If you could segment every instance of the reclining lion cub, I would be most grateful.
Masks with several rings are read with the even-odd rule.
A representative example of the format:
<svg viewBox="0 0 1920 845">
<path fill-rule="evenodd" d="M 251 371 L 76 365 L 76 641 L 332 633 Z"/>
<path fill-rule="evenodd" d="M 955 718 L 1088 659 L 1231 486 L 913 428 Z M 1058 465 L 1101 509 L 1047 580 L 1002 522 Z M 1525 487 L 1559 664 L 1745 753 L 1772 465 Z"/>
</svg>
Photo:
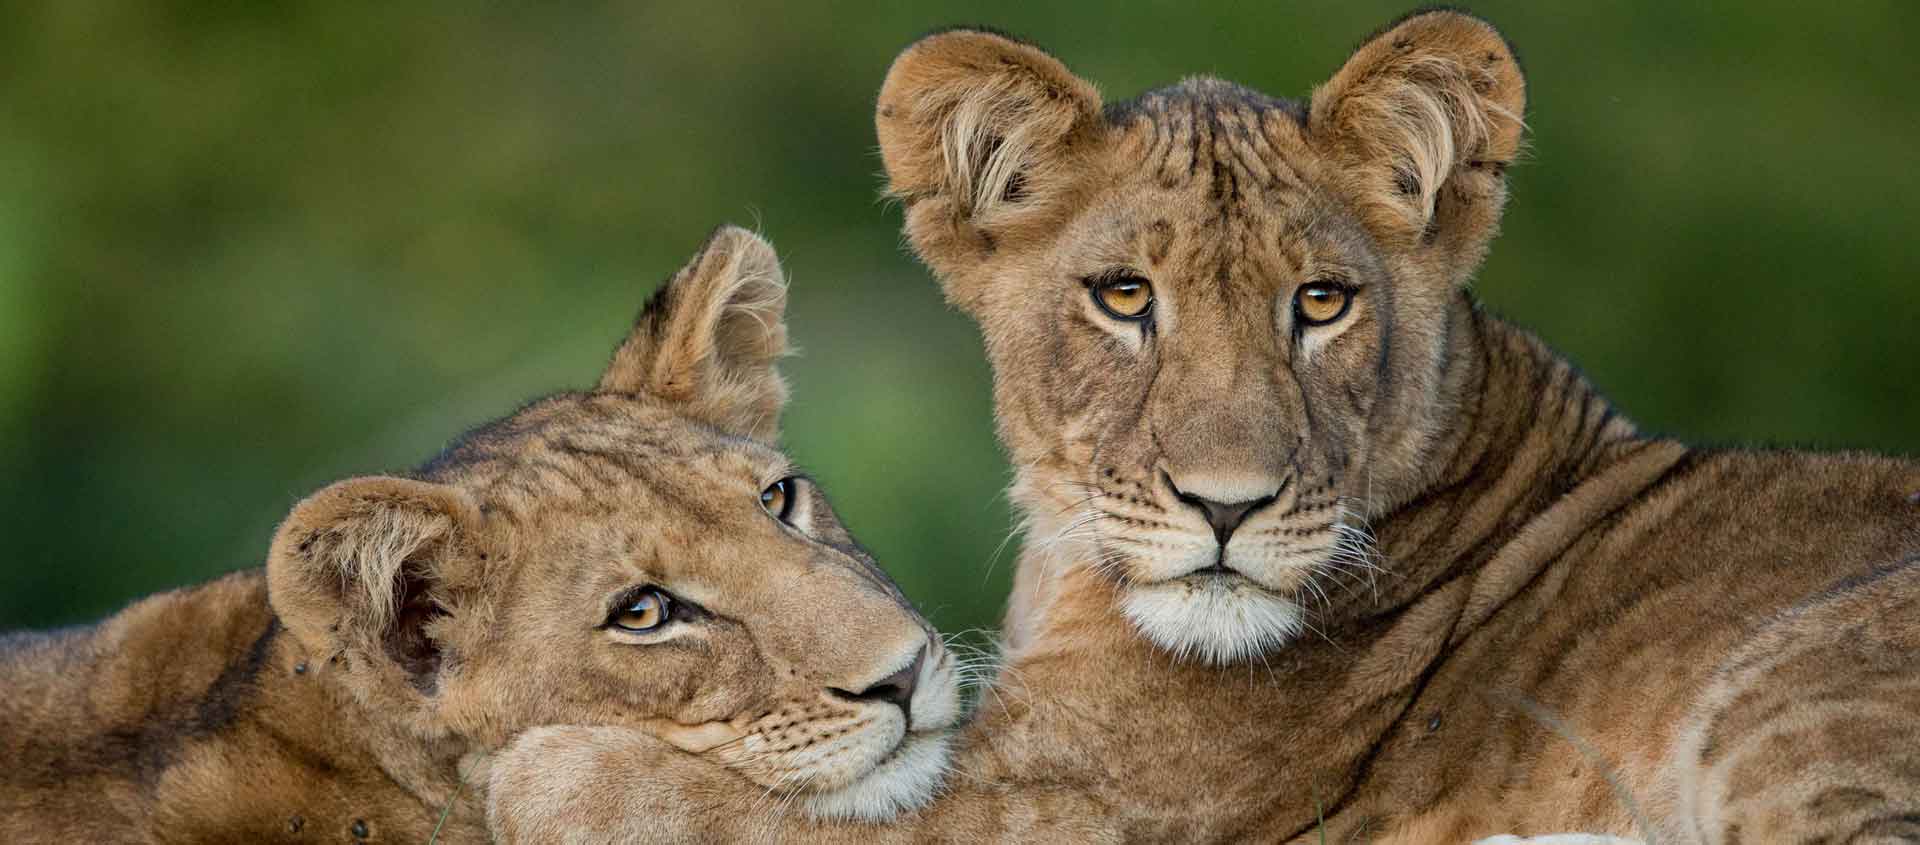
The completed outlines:
<svg viewBox="0 0 1920 845">
<path fill-rule="evenodd" d="M 1496 229 L 1523 129 L 1524 81 L 1509 46 L 1490 25 L 1460 13 L 1423 12 L 1381 31 L 1304 104 L 1201 78 L 1103 107 L 1093 87 L 1034 46 L 986 32 L 932 35 L 898 57 L 877 102 L 881 151 L 912 242 L 956 303 L 979 321 L 994 371 L 999 429 L 1016 463 L 1015 497 L 1032 525 L 1009 622 L 1010 665 L 961 740 L 949 795 L 880 829 L 790 822 L 782 833 L 799 841 L 1037 841 L 1056 835 L 1134 841 L 1455 842 L 1492 834 L 1591 831 L 1677 842 L 1915 841 L 1920 820 L 1920 463 L 1873 456 L 1695 449 L 1642 435 L 1543 343 L 1478 309 L 1465 286 Z M 637 735 L 620 758 L 673 774 L 636 785 L 619 767 L 596 771 L 603 818 L 625 813 L 638 840 L 662 835 L 650 821 L 696 794 L 704 836 L 723 839 L 760 829 L 749 784 Z M 545 729 L 529 733 L 494 770 L 494 818 L 552 817 L 571 810 L 539 768 L 620 733 Z"/>
<path fill-rule="evenodd" d="M 552 395 L 467 435 L 411 476 L 340 481 L 298 504 L 279 529 L 264 568 L 146 599 L 92 628 L 0 639 L 0 842 L 425 841 L 437 831 L 441 841 L 484 841 L 478 788 L 462 793 L 460 775 L 484 785 L 484 757 L 527 726 L 555 722 L 625 726 L 664 738 L 758 785 L 756 792 L 824 816 L 886 813 L 927 800 L 945 764 L 945 730 L 958 717 L 954 670 L 939 640 L 842 528 L 821 494 L 769 445 L 786 392 L 773 364 L 785 349 L 784 285 L 771 249 L 750 232 L 724 228 L 648 306 L 594 391 Z"/>
</svg>

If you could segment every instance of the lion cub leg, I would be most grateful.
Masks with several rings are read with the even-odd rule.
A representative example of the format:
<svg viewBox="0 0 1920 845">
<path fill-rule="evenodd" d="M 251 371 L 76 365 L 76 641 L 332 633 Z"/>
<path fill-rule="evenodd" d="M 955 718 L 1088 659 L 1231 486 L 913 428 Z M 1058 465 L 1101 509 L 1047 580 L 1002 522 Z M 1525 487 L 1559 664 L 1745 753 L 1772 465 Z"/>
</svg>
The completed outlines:
<svg viewBox="0 0 1920 845">
<path fill-rule="evenodd" d="M 551 726 L 529 730 L 489 762 L 488 819 L 495 841 L 505 843 L 569 842 L 573 845 L 731 841 L 753 838 L 756 831 L 741 827 L 749 818 L 728 805 L 728 797 L 741 791 L 744 783 L 713 762 L 701 759 L 647 733 L 628 728 Z M 778 802 L 766 795 L 769 810 Z"/>
<path fill-rule="evenodd" d="M 1849 843 L 1920 842 L 1920 558 L 1844 584 L 1771 622 L 1725 662 L 1680 738 L 1670 773 L 1675 827 L 1667 838 L 1705 843 L 1806 842 Z"/>
</svg>

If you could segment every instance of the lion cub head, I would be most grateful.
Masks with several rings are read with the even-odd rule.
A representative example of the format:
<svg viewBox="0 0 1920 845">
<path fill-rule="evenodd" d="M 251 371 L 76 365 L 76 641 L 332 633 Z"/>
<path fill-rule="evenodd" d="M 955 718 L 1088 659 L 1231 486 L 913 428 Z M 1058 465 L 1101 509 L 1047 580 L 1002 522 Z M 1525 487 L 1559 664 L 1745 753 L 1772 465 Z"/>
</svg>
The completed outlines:
<svg viewBox="0 0 1920 845">
<path fill-rule="evenodd" d="M 546 724 L 630 726 L 719 761 L 779 795 L 794 794 L 817 815 L 884 816 L 930 798 L 945 763 L 948 731 L 958 716 L 955 671 L 941 641 L 841 525 L 820 490 L 769 444 L 787 393 L 774 364 L 786 350 L 784 280 L 770 246 L 744 229 L 724 228 L 650 302 L 593 391 L 553 395 L 466 435 L 411 477 L 358 478 L 334 484 L 298 504 L 279 529 L 268 564 L 271 603 L 288 630 L 376 718 L 393 720 L 422 739 L 484 753 L 501 747 L 523 729 Z"/>
<path fill-rule="evenodd" d="M 1364 564 L 1364 518 L 1397 504 L 1435 471 L 1430 459 L 1460 390 L 1444 364 L 1469 315 L 1462 288 L 1494 233 L 1506 191 L 1504 171 L 1521 147 L 1525 84 L 1511 49 L 1490 24 L 1454 11 L 1411 15 L 1372 38 L 1304 105 L 1202 77 L 1104 107 L 1094 87 L 1037 47 L 996 33 L 962 30 L 929 36 L 896 59 L 878 99 L 876 123 L 891 192 L 906 204 L 906 234 L 953 301 L 980 322 L 995 375 L 997 418 L 1017 464 L 1015 491 L 1043 547 L 1067 547 L 1119 583 L 1121 609 L 1145 636 L 1174 652 L 1220 663 L 1251 656 L 1296 636 L 1320 574 Z"/>
</svg>

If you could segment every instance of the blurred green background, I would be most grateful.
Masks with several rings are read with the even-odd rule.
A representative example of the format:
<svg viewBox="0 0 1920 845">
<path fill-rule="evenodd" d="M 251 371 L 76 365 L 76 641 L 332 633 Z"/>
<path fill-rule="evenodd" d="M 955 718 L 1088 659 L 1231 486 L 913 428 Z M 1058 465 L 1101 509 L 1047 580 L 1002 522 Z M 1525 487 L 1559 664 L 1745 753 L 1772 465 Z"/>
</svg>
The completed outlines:
<svg viewBox="0 0 1920 845">
<path fill-rule="evenodd" d="M 1034 3 L 719 4 L 689 0 L 624 4 L 78 2 L 0 6 L 0 502 L 0 629 L 97 618 L 136 596 L 257 563 L 278 517 L 302 494 L 340 476 L 411 467 L 460 431 L 554 388 L 589 385 L 645 295 L 722 220 L 760 227 L 781 248 L 794 279 L 791 450 L 822 477 L 848 522 L 943 629 L 993 625 L 1013 554 L 989 564 L 1010 525 L 977 337 L 900 246 L 897 211 L 880 204 L 870 104 L 892 54 L 924 31 L 951 23 L 988 23 L 1038 40 L 1116 99 L 1199 72 L 1220 75 L 1278 94 L 1304 96 L 1362 36 L 1406 9 L 1399 3 Z M 1520 48 L 1530 78 L 1532 159 L 1517 169 L 1507 226 L 1477 284 L 1485 301 L 1554 341 L 1646 427 L 1708 441 L 1793 443 L 1913 452 L 1920 447 L 1920 96 L 1920 5 L 1906 0 L 1807 5 L 1781 0 L 1676 4 L 1646 0 L 1603 4 L 1478 3 Z"/>
</svg>

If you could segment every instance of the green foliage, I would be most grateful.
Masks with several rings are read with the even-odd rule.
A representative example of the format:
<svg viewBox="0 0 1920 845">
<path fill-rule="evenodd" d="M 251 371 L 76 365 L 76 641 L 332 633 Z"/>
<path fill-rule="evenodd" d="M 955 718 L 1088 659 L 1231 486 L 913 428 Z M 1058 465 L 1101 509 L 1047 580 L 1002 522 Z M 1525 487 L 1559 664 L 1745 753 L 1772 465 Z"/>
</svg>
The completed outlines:
<svg viewBox="0 0 1920 845">
<path fill-rule="evenodd" d="M 922 32 L 951 22 L 988 23 L 1037 39 L 1117 98 L 1194 73 L 1213 73 L 1280 94 L 1304 96 L 1362 36 L 1405 9 L 1397 4 L 882 3 L 864 7 L 658 1 L 638 4 L 26 3 L 0 12 L 0 490 L 0 531 L 10 542 L 0 576 L 0 628 L 85 621 L 142 594 L 258 563 L 275 522 L 299 495 L 338 476 L 411 467 L 455 433 L 555 387 L 588 385 L 646 293 L 722 220 L 760 226 L 782 250 L 794 277 L 792 450 L 821 477 L 854 529 L 945 630 L 993 625 L 1012 561 L 988 562 L 1010 525 L 978 339 L 899 245 L 897 211 L 879 204 L 870 107 L 891 55 Z M 1477 288 L 1493 308 L 1540 330 L 1649 428 L 1715 441 L 1775 441 L 1910 451 L 1920 445 L 1920 262 L 1912 245 L 1920 210 L 1920 103 L 1912 96 L 1920 6 L 1900 0 L 1809 6 L 1777 0 L 1688 6 L 1643 0 L 1605 4 L 1488 3 L 1477 6 L 1520 46 L 1530 77 L 1533 156 L 1515 172 L 1515 202 Z"/>
</svg>

